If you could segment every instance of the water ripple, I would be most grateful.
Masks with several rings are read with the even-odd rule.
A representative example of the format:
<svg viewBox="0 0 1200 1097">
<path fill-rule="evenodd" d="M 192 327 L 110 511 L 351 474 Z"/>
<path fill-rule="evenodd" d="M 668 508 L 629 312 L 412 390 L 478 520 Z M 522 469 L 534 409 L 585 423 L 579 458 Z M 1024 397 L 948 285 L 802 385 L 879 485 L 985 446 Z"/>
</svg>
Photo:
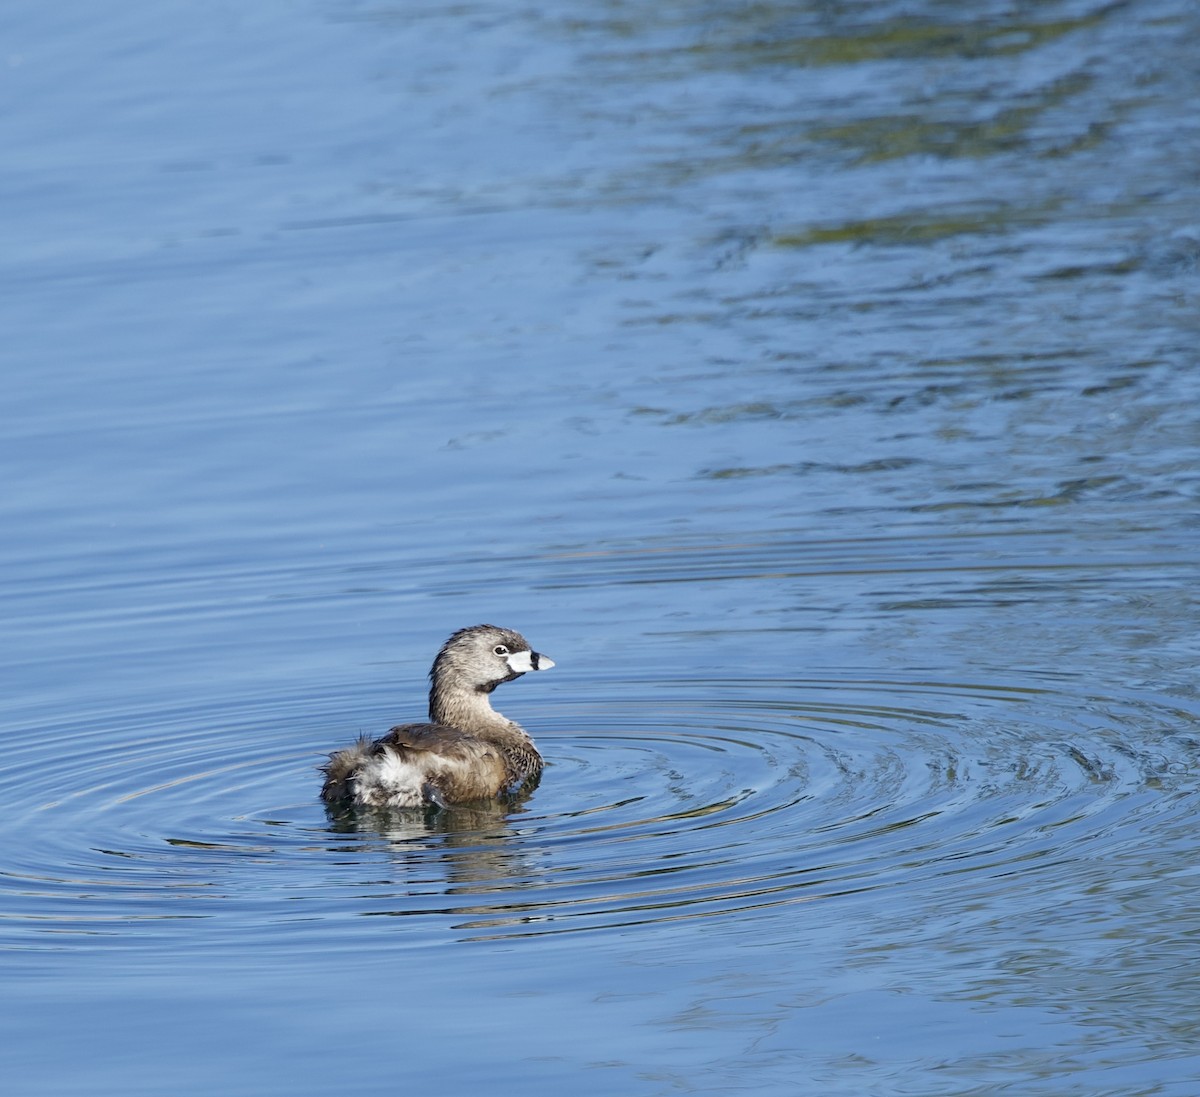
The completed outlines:
<svg viewBox="0 0 1200 1097">
<path fill-rule="evenodd" d="M 637 682 L 619 703 L 604 699 L 611 683 L 568 703 L 525 704 L 550 766 L 539 791 L 519 809 L 458 809 L 438 816 L 404 813 L 347 822 L 328 819 L 316 801 L 315 754 L 308 743 L 282 748 L 300 722 L 330 747 L 346 736 L 326 730 L 352 702 L 329 694 L 294 700 L 290 709 L 267 697 L 229 713 L 164 713 L 58 729 L 64 748 L 58 767 L 44 767 L 46 729 L 16 733 L 0 777 L 26 794 L 10 821 L 25 840 L 8 844 L 0 868 L 0 944 L 21 949 L 64 949 L 80 938 L 108 937 L 128 948 L 165 938 L 179 947 L 177 922 L 189 923 L 187 942 L 216 950 L 319 937 L 323 948 L 362 947 L 361 935 L 329 936 L 327 926 L 348 917 L 396 917 L 421 928 L 404 943 L 429 944 L 430 937 L 487 938 L 605 930 L 772 911 L 799 904 L 907 891 L 907 911 L 954 900 L 968 879 L 975 902 L 1063 863 L 1112 856 L 1114 843 L 1153 849 L 1160 828 L 1185 815 L 1200 766 L 1200 719 L 1178 704 L 1073 692 L 1069 682 L 953 682 L 844 675 L 835 678 Z"/>
</svg>

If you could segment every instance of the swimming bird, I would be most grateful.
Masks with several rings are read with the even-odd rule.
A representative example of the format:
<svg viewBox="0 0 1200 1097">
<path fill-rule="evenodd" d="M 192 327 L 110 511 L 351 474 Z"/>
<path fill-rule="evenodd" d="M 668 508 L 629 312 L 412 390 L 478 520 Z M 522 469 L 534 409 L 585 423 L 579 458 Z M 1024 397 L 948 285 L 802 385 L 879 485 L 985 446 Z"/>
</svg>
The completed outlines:
<svg viewBox="0 0 1200 1097">
<path fill-rule="evenodd" d="M 396 726 L 378 739 L 363 736 L 356 744 L 333 753 L 321 770 L 326 774 L 321 796 L 329 805 L 395 809 L 445 806 L 513 795 L 536 785 L 544 763 L 529 734 L 492 708 L 489 697 L 497 686 L 531 672 L 553 668 L 553 660 L 533 650 L 519 632 L 483 623 L 456 631 L 441 647 L 430 671 L 429 722 Z"/>
</svg>

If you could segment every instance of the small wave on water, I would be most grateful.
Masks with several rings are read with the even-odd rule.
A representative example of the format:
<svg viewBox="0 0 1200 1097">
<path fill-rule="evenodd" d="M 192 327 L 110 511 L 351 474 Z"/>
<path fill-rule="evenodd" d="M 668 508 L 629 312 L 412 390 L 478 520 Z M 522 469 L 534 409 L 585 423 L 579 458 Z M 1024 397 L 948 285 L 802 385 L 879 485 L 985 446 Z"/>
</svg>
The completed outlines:
<svg viewBox="0 0 1200 1097">
<path fill-rule="evenodd" d="M 334 747 L 350 734 L 320 733 L 363 698 L 312 696 L 282 706 L 268 698 L 227 711 L 141 713 L 135 722 L 115 712 L 52 731 L 62 744 L 59 763 L 45 766 L 47 728 L 28 727 L 13 737 L 0 778 L 24 795 L 11 820 L 25 839 L 7 843 L 0 868 L 5 948 L 63 950 L 106 938 L 123 947 L 180 944 L 181 919 L 191 944 L 230 952 L 254 944 L 298 947 L 319 935 L 322 949 L 361 947 L 361 933 L 329 934 L 328 923 L 363 917 L 404 919 L 406 946 L 449 937 L 475 939 L 614 930 L 722 918 L 728 932 L 756 934 L 772 910 L 883 892 L 912 921 L 962 895 L 968 880 L 975 903 L 1040 873 L 1083 872 L 1090 860 L 1153 851 L 1187 821 L 1200 767 L 1200 718 L 1179 704 L 1075 690 L 1069 680 L 952 682 L 912 675 L 879 679 L 846 672 L 819 677 L 626 681 L 616 702 L 611 681 L 570 702 L 526 698 L 521 707 L 550 764 L 540 789 L 524 804 L 337 821 L 317 802 L 317 735 Z"/>
</svg>

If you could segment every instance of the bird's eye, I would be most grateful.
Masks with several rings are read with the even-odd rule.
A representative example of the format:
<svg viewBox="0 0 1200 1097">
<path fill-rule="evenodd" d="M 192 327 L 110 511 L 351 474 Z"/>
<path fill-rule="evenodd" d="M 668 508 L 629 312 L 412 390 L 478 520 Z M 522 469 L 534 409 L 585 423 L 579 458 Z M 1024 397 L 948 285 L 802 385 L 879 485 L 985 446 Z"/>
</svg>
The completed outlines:
<svg viewBox="0 0 1200 1097">
<path fill-rule="evenodd" d="M 494 649 L 494 653 L 499 656 L 503 656 L 509 654 L 509 649 L 504 645 L 497 645 Z"/>
</svg>

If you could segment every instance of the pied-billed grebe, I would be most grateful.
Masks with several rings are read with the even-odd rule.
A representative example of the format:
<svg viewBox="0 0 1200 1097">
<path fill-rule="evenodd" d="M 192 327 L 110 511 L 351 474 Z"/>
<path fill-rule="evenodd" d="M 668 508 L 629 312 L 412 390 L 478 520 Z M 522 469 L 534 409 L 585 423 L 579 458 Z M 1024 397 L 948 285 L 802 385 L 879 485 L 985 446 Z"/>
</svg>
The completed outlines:
<svg viewBox="0 0 1200 1097">
<path fill-rule="evenodd" d="M 456 631 L 443 645 L 430 670 L 429 723 L 396 726 L 376 741 L 364 736 L 356 744 L 332 754 L 324 770 L 323 800 L 332 805 L 386 808 L 409 808 L 478 801 L 515 793 L 537 781 L 544 761 L 526 731 L 491 708 L 489 695 L 500 684 L 555 665 L 552 660 L 536 652 L 518 632 L 490 625 L 476 625 Z"/>
</svg>

